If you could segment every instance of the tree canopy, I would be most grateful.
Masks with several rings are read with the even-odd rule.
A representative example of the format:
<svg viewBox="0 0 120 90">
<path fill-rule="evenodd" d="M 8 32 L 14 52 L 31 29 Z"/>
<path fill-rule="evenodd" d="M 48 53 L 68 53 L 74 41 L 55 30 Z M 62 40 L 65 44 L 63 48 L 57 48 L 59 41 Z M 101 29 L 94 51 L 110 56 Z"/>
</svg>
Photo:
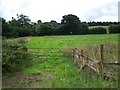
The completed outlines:
<svg viewBox="0 0 120 90">
<path fill-rule="evenodd" d="M 30 18 L 29 20 L 29 17 L 25 15 L 21 14 L 17 14 L 17 18 L 12 17 L 12 20 L 8 21 L 7 21 L 3 18 L 1 18 L 2 24 L 2 36 L 8 38 L 16 37 L 33 36 L 37 36 L 54 35 L 73 35 L 90 34 L 95 34 L 97 32 L 97 34 L 102 33 L 106 33 L 102 31 L 106 31 L 107 30 L 99 29 L 99 31 L 96 31 L 98 29 L 90 30 L 89 30 L 88 26 L 100 26 L 113 25 L 114 23 L 114 26 L 110 26 L 109 30 L 111 34 L 112 33 L 119 33 L 119 26 L 115 26 L 115 25 L 119 25 L 120 23 L 120 22 L 81 22 L 79 18 L 75 15 L 71 14 L 65 15 L 62 17 L 61 23 L 58 23 L 54 20 L 49 21 L 51 22 L 43 22 L 40 20 L 39 20 L 36 22 L 32 22 Z M 115 29 L 116 28 L 118 29 Z"/>
<path fill-rule="evenodd" d="M 68 14 L 69 15 L 64 15 L 62 21 L 61 19 L 61 24 L 63 24 L 62 33 L 65 34 L 69 34 L 67 35 L 72 34 L 79 34 L 80 26 L 80 21 L 78 17 L 76 15 Z"/>
</svg>

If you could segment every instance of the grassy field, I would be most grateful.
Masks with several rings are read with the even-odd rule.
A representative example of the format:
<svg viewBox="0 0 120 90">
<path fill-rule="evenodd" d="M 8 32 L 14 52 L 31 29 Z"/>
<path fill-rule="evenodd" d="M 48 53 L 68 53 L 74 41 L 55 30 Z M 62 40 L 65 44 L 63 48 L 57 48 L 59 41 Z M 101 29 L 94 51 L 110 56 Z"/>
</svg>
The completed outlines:
<svg viewBox="0 0 120 90">
<path fill-rule="evenodd" d="M 21 87 L 28 88 L 26 87 L 39 88 L 114 88 L 118 87 L 118 85 L 116 81 L 109 81 L 104 80 L 102 81 L 96 74 L 89 72 L 88 72 L 85 70 L 80 70 L 79 66 L 78 66 L 73 63 L 73 59 L 70 57 L 68 57 L 64 54 L 68 54 L 71 50 L 71 48 L 77 47 L 79 48 L 83 48 L 86 46 L 95 46 L 100 44 L 117 45 L 118 41 L 118 35 L 116 34 L 109 34 L 105 35 L 81 35 L 61 36 L 53 36 L 33 37 L 27 37 L 23 39 L 28 39 L 27 46 L 30 54 L 32 58 L 31 61 L 32 63 L 30 67 L 24 68 L 22 69 L 24 70 L 14 73 L 13 73 L 5 77 L 3 77 L 3 88 L 10 87 L 15 87 L 19 88 Z"/>
<path fill-rule="evenodd" d="M 106 29 L 107 30 L 107 34 L 109 34 L 109 26 L 89 26 L 89 29 L 101 27 Z"/>
<path fill-rule="evenodd" d="M 106 29 L 110 28 L 108 27 L 110 26 L 89 26 L 89 29 L 100 27 L 102 27 Z"/>
<path fill-rule="evenodd" d="M 106 43 L 118 43 L 118 34 L 113 34 L 109 35 L 111 34 L 107 35 L 105 34 L 103 35 L 73 35 L 69 36 L 71 35 L 67 36 L 52 36 L 36 37 L 32 37 L 30 42 L 28 43 L 27 44 L 28 48 L 64 48 L 68 47 L 72 46 L 70 47 L 81 46 L 88 45 L 93 44 L 91 45 Z"/>
</svg>

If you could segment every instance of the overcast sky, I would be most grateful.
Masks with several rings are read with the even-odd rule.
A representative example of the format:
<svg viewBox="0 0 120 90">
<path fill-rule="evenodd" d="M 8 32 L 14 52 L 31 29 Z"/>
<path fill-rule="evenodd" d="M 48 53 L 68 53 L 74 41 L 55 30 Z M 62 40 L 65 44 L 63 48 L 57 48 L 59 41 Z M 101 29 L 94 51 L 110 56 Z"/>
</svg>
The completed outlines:
<svg viewBox="0 0 120 90">
<path fill-rule="evenodd" d="M 118 19 L 118 1 L 120 0 L 0 0 L 0 17 L 2 17 L 6 19 L 7 21 L 12 19 L 11 18 L 11 17 L 15 17 L 16 19 L 16 14 L 23 14 L 29 16 L 30 19 L 35 22 L 38 20 L 42 20 L 42 22 L 48 22 L 52 20 L 56 20 L 57 22 L 61 22 L 62 16 L 65 15 L 69 14 L 73 14 L 77 16 L 78 16 L 81 21 L 116 21 L 117 23 Z"/>
</svg>

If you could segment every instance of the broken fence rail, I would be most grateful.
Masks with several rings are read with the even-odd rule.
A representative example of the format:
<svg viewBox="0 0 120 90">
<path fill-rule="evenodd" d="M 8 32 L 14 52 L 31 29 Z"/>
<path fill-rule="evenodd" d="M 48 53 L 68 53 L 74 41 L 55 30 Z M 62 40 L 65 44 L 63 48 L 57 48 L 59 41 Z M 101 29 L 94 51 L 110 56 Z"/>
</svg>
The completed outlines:
<svg viewBox="0 0 120 90">
<path fill-rule="evenodd" d="M 100 61 L 93 59 L 88 56 L 84 54 L 83 50 L 81 50 L 81 54 L 77 49 L 78 48 L 74 48 L 73 51 L 73 58 L 75 58 L 76 56 L 77 60 L 77 61 L 81 68 L 82 70 L 86 65 L 88 67 L 98 74 L 101 78 L 102 80 L 104 77 L 104 73 L 106 72 L 103 72 L 103 71 L 104 64 L 113 65 L 120 65 L 120 62 L 103 62 L 104 58 L 103 48 L 104 46 L 102 43 L 100 46 L 100 54 L 101 58 Z M 92 61 L 93 64 L 97 64 L 98 66 L 99 67 L 95 68 L 87 62 L 90 61 L 88 60 Z"/>
</svg>

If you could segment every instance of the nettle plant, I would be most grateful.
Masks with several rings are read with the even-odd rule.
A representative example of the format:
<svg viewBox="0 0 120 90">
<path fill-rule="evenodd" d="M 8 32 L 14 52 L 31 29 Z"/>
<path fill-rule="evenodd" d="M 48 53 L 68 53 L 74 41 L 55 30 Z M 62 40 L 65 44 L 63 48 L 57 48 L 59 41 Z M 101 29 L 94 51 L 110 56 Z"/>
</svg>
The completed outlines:
<svg viewBox="0 0 120 90">
<path fill-rule="evenodd" d="M 8 72 L 17 71 L 18 69 L 18 67 L 19 69 L 24 62 L 25 64 L 25 61 L 27 61 L 28 54 L 26 44 L 25 46 L 25 41 L 24 40 L 12 41 L 4 40 L 2 44 L 2 71 L 3 73 Z"/>
</svg>

